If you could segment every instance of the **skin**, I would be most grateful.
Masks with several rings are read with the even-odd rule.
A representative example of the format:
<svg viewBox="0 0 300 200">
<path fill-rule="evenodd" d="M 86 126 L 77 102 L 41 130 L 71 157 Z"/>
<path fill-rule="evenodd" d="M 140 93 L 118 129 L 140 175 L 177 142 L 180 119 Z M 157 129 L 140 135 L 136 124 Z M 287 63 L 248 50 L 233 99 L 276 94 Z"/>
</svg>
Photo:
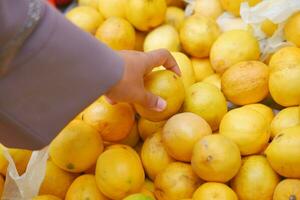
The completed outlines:
<svg viewBox="0 0 300 200">
<path fill-rule="evenodd" d="M 166 101 L 160 97 L 157 96 L 147 91 L 144 86 L 144 76 L 150 72 L 151 72 L 154 67 L 163 66 L 168 70 L 172 71 L 179 75 L 180 75 L 180 70 L 175 60 L 172 56 L 169 51 L 161 49 L 157 50 L 151 51 L 145 53 L 137 51 L 119 51 L 119 55 L 123 58 L 124 62 L 124 69 L 123 76 L 119 82 L 109 90 L 106 94 L 108 101 L 112 104 L 119 102 L 127 102 L 139 104 L 147 108 L 157 111 L 163 111 L 166 106 Z"/>
</svg>

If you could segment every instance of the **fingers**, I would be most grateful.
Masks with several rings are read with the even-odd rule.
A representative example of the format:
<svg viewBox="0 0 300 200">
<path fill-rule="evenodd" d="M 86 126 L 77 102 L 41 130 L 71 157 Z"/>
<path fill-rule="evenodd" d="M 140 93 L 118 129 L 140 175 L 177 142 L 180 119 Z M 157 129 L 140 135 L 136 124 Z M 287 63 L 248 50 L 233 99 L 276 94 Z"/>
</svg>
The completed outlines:
<svg viewBox="0 0 300 200">
<path fill-rule="evenodd" d="M 149 92 L 145 91 L 145 92 L 141 94 L 137 100 L 137 103 L 146 108 L 149 109 L 159 112 L 163 111 L 166 107 L 167 106 L 167 102 L 165 100 L 160 97 L 153 94 Z"/>
<path fill-rule="evenodd" d="M 176 73 L 176 74 L 180 76 L 181 74 L 180 70 L 176 61 L 169 51 L 168 51 L 164 49 L 160 49 L 152 51 L 146 53 L 148 65 L 146 72 L 147 73 L 151 72 L 154 67 L 163 66 L 167 69 L 172 71 Z"/>
</svg>

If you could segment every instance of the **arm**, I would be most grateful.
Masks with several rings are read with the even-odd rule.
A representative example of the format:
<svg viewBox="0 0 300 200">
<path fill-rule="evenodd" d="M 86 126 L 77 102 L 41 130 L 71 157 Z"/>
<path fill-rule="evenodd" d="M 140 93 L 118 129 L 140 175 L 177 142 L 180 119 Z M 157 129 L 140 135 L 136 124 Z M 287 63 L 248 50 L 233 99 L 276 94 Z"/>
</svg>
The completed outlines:
<svg viewBox="0 0 300 200">
<path fill-rule="evenodd" d="M 8 71 L 5 75 L 0 77 L 0 142 L 10 146 L 15 146 L 27 148 L 39 148 L 47 145 L 64 126 L 82 110 L 105 92 L 120 80 L 123 72 L 123 60 L 115 53 L 104 45 L 100 43 L 90 35 L 80 30 L 67 21 L 60 13 L 50 6 L 42 3 L 41 10 L 41 15 L 33 31 L 24 41 L 20 49 L 13 57 L 8 64 Z M 29 5 L 30 0 L 0 0 L 0 25 L 4 24 L 4 28 L 0 30 L 0 48 L 13 39 L 15 35 L 26 22 Z"/>
</svg>

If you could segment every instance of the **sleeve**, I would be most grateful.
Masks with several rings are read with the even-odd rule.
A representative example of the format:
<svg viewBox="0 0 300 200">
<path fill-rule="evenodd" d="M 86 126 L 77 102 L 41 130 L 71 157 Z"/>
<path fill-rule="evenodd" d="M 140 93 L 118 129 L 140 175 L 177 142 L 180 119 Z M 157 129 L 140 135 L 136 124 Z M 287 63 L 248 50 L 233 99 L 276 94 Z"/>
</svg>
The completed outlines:
<svg viewBox="0 0 300 200">
<path fill-rule="evenodd" d="M 69 22 L 53 7 L 42 2 L 42 9 L 41 18 L 34 30 L 25 41 L 21 48 L 11 62 L 7 73 L 0 77 L 0 142 L 5 145 L 23 148 L 38 149 L 48 144 L 65 125 L 87 106 L 103 94 L 111 87 L 119 81 L 123 72 L 123 61 L 115 52 L 96 40 L 93 36 L 80 30 Z M 20 27 L 25 23 L 28 12 L 30 0 L 0 0 L 0 23 L 4 24 L 4 28 L 0 30 L 0 49 L 6 41 L 11 40 Z"/>
</svg>

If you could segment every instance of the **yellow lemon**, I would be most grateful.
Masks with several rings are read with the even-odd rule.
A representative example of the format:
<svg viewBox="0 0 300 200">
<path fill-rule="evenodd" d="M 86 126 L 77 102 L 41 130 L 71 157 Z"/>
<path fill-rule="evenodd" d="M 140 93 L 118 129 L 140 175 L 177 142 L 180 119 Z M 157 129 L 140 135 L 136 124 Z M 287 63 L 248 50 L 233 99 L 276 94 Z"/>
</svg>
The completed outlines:
<svg viewBox="0 0 300 200">
<path fill-rule="evenodd" d="M 144 118 L 153 121 L 162 121 L 168 118 L 178 112 L 184 100 L 185 93 L 183 84 L 180 78 L 173 72 L 166 70 L 161 70 L 159 71 L 152 72 L 146 76 L 145 75 L 144 82 L 145 88 L 150 92 L 163 98 L 167 103 L 167 107 L 161 112 L 154 111 L 137 104 L 135 104 L 135 108 L 138 113 Z"/>
<path fill-rule="evenodd" d="M 94 34 L 99 26 L 103 23 L 104 19 L 102 15 L 95 9 L 88 6 L 79 6 L 72 9 L 66 14 L 66 18 L 81 29 L 89 33 Z"/>
<path fill-rule="evenodd" d="M 53 195 L 58 197 L 64 199 L 68 189 L 74 180 L 76 178 L 77 174 L 73 174 L 69 172 L 67 172 L 63 170 L 57 166 L 51 161 L 47 161 L 46 172 L 46 174 L 39 191 L 39 195 Z"/>
<path fill-rule="evenodd" d="M 279 183 L 275 189 L 273 197 L 273 200 L 283 200 L 300 199 L 300 180 L 298 179 L 285 179 Z"/>
<path fill-rule="evenodd" d="M 298 12 L 292 16 L 288 19 L 284 28 L 284 35 L 287 40 L 293 43 L 297 46 L 300 47 L 300 12 Z"/>
<path fill-rule="evenodd" d="M 256 104 L 250 104 L 243 107 L 246 108 L 252 109 L 258 112 L 263 115 L 266 120 L 267 120 L 268 124 L 271 124 L 272 120 L 273 120 L 274 116 L 273 110 L 269 107 L 263 104 L 259 104 L 260 103 Z"/>
<path fill-rule="evenodd" d="M 224 94 L 228 100 L 237 105 L 244 105 L 258 102 L 262 100 L 267 96 L 269 91 L 268 88 L 269 70 L 268 66 L 261 62 L 257 61 L 243 61 L 245 62 L 240 62 L 232 66 L 225 71 L 221 79 L 221 87 Z"/>
<path fill-rule="evenodd" d="M 200 82 L 201 81 L 207 77 L 214 74 L 214 72 L 213 70 L 209 59 L 203 59 L 195 58 L 191 58 L 192 65 L 194 70 L 196 82 Z"/>
<path fill-rule="evenodd" d="M 99 0 L 78 0 L 78 5 L 81 6 L 89 6 L 98 10 L 98 6 Z"/>
<path fill-rule="evenodd" d="M 194 15 L 185 19 L 185 20 L 180 30 L 180 38 L 182 45 L 183 49 L 189 54 L 195 57 L 202 58 L 208 57 L 210 52 L 210 50 L 213 44 L 218 37 L 220 33 L 220 31 L 216 22 L 209 18 L 204 17 L 199 15 Z"/>
<path fill-rule="evenodd" d="M 285 47 L 280 49 L 274 53 L 270 60 L 269 65 L 271 69 L 271 73 L 283 70 L 283 69 L 294 68 L 300 64 L 300 48 L 294 47 Z"/>
<path fill-rule="evenodd" d="M 83 117 L 83 121 L 89 124 L 95 128 L 101 134 L 102 138 L 106 141 L 114 142 L 122 140 L 128 136 L 134 124 L 135 119 L 135 115 L 133 109 L 130 104 L 126 103 L 119 103 L 112 105 L 103 97 L 101 97 L 100 100 L 94 103 L 84 111 Z"/>
<path fill-rule="evenodd" d="M 144 0 L 127 0 L 126 9 L 126 16 L 129 22 L 137 29 L 141 31 L 148 31 L 153 28 L 161 24 L 164 20 L 167 7 L 166 2 L 165 0 L 150 0 L 152 1 Z"/>
<path fill-rule="evenodd" d="M 12 158 L 14 162 L 17 169 L 19 175 L 21 175 L 25 172 L 29 161 L 31 157 L 32 151 L 24 149 L 19 149 L 9 148 L 8 151 Z M 3 174 L 1 175 L 6 176 L 8 164 L 8 162 L 3 154 L 3 151 L 0 143 L 0 174 Z"/>
<path fill-rule="evenodd" d="M 226 182 L 233 178 L 237 173 L 241 165 L 241 157 L 240 152 L 238 146 L 234 142 L 222 135 L 218 134 L 209 135 L 204 137 L 195 144 L 192 157 L 191 163 L 194 170 L 200 178 L 207 181 Z"/>
<path fill-rule="evenodd" d="M 138 122 L 138 128 L 140 136 L 140 137 L 144 140 L 148 139 L 146 138 L 152 135 L 156 132 L 163 128 L 163 127 L 166 122 L 167 121 L 163 121 L 153 122 L 143 118 L 140 118 Z"/>
<path fill-rule="evenodd" d="M 218 74 L 213 74 L 209 76 L 205 78 L 204 78 L 202 82 L 210 84 L 216 87 L 220 90 L 221 90 L 221 76 Z"/>
<path fill-rule="evenodd" d="M 292 178 L 300 178 L 300 151 L 299 147 L 300 141 L 300 126 L 297 126 L 289 128 L 283 130 L 275 137 L 267 148 L 265 152 L 266 156 L 272 167 L 277 173 L 285 177 Z"/>
<path fill-rule="evenodd" d="M 227 11 L 237 16 L 241 15 L 240 14 L 240 7 L 241 3 L 246 2 L 251 6 L 254 6 L 263 0 L 220 0 L 221 3 L 223 8 Z"/>
<path fill-rule="evenodd" d="M 180 8 L 172 6 L 170 7 L 168 7 L 166 12 L 165 23 L 174 26 L 177 30 L 181 30 L 180 29 L 183 23 L 185 17 L 184 10 Z"/>
<path fill-rule="evenodd" d="M 254 110 L 241 107 L 242 108 L 237 108 L 230 111 L 224 116 L 221 122 L 219 132 L 223 135 L 231 139 L 238 145 L 242 155 L 248 155 L 258 153 L 263 149 L 268 142 L 270 137 L 269 125 L 267 121 L 262 114 Z"/>
<path fill-rule="evenodd" d="M 195 2 L 194 13 L 201 15 L 205 17 L 207 17 L 215 20 L 216 19 L 223 13 L 223 9 L 221 4 L 220 1 L 221 0 L 196 0 Z"/>
<path fill-rule="evenodd" d="M 215 42 L 211 48 L 210 57 L 211 62 L 212 66 L 217 73 L 222 73 L 231 66 L 239 62 L 251 60 L 257 60 L 260 54 L 259 43 L 253 35 L 247 31 L 243 30 L 232 30 L 223 33 Z"/>
<path fill-rule="evenodd" d="M 55 196 L 51 195 L 40 195 L 38 196 L 33 198 L 32 200 L 61 200 L 61 199 Z"/>
<path fill-rule="evenodd" d="M 145 177 L 143 167 L 138 155 L 133 149 L 129 150 L 121 147 L 113 147 L 108 149 L 100 155 L 97 162 L 96 171 L 96 181 L 99 188 L 102 193 L 106 196 L 112 199 L 122 199 L 127 196 L 134 193 L 138 192 L 141 188 L 144 182 Z"/>
<path fill-rule="evenodd" d="M 200 116 L 207 121 L 213 131 L 218 130 L 220 122 L 227 111 L 227 103 L 225 98 L 223 94 L 219 89 L 212 85 L 207 83 L 199 82 L 194 84 L 187 90 L 186 95 L 185 101 L 183 106 L 183 110 L 187 112 L 192 112 Z"/>
<path fill-rule="evenodd" d="M 266 19 L 266 21 L 265 19 L 261 25 L 261 30 L 269 37 L 271 37 L 276 30 L 277 30 L 278 27 L 279 26 L 268 19 Z"/>
<path fill-rule="evenodd" d="M 65 200 L 88 200 L 86 199 L 95 200 L 108 200 L 108 198 L 103 195 L 98 188 L 96 182 L 95 176 L 93 175 L 82 175 L 75 179 L 74 181 L 69 188 L 67 192 Z"/>
<path fill-rule="evenodd" d="M 281 131 L 287 128 L 294 127 L 292 126 L 300 125 L 300 115 L 298 107 L 290 107 L 282 110 L 275 116 L 271 123 L 271 137 L 273 138 L 280 133 L 281 133 Z"/>
<path fill-rule="evenodd" d="M 119 142 L 122 144 L 127 145 L 132 147 L 136 146 L 140 138 L 139 139 L 139 134 L 137 126 L 137 123 L 135 123 L 130 132 L 128 136 Z"/>
<path fill-rule="evenodd" d="M 113 17 L 109 18 L 105 21 L 101 25 L 96 32 L 95 37 L 99 40 L 107 45 L 111 48 L 115 50 L 130 50 L 134 49 L 135 45 L 135 31 L 131 24 L 129 22 L 122 18 L 116 17 Z"/>
<path fill-rule="evenodd" d="M 181 77 L 180 77 L 183 83 L 186 90 L 193 84 L 194 84 L 196 80 L 195 79 L 195 75 L 192 64 L 190 60 L 184 53 L 178 52 L 172 52 L 172 55 L 175 59 L 180 69 L 181 73 Z"/>
<path fill-rule="evenodd" d="M 155 195 L 158 200 L 181 200 L 185 198 L 191 198 L 194 192 L 202 182 L 197 176 L 194 172 L 189 164 L 177 162 L 174 162 L 169 165 L 159 174 L 155 180 Z"/>
<path fill-rule="evenodd" d="M 168 120 L 165 125 L 163 129 L 162 139 L 167 151 L 171 156 L 177 160 L 182 161 L 189 162 L 191 161 L 192 153 L 195 143 L 199 140 L 206 135 L 212 134 L 212 130 L 206 121 L 199 116 L 195 114 L 186 112 L 187 113 L 180 113 L 175 115 Z"/>
<path fill-rule="evenodd" d="M 175 160 L 170 156 L 168 154 L 163 144 L 162 139 L 161 132 L 157 132 L 151 136 L 146 139 L 143 145 L 141 152 L 141 157 L 143 164 L 145 170 L 148 176 L 151 180 L 155 180 L 155 177 L 163 170 L 172 162 Z"/>
<path fill-rule="evenodd" d="M 193 195 L 193 200 L 234 200 L 238 200 L 237 196 L 233 190 L 229 187 L 226 185 L 222 183 L 210 182 L 202 184 L 198 189 L 197 189 Z"/>
<path fill-rule="evenodd" d="M 53 162 L 58 166 L 63 169 L 70 172 L 82 172 L 90 168 L 96 161 L 99 156 L 103 150 L 103 143 L 99 133 L 93 128 L 89 125 L 82 121 L 76 120 L 73 121 L 63 129 L 51 143 L 49 149 L 49 153 Z"/>
<path fill-rule="evenodd" d="M 171 51 L 179 51 L 180 49 L 180 44 L 179 35 L 177 31 L 173 26 L 169 25 L 163 25 L 156 28 L 150 32 L 149 33 L 146 37 L 144 43 L 144 51 L 150 51 L 163 48 L 168 50 Z"/>
<path fill-rule="evenodd" d="M 265 157 L 260 155 L 253 155 L 255 156 L 250 156 L 245 159 L 238 173 L 235 177 L 231 182 L 231 186 L 238 196 L 239 200 L 251 200 L 249 199 L 258 200 L 271 200 L 274 190 L 276 186 L 279 182 L 279 177 L 274 170 L 273 170 Z"/>
<path fill-rule="evenodd" d="M 98 7 L 100 11 L 103 15 L 106 18 L 113 17 L 117 17 L 126 18 L 126 6 L 127 0 L 108 0 L 110 1 L 104 0 L 98 0 Z"/>
</svg>

